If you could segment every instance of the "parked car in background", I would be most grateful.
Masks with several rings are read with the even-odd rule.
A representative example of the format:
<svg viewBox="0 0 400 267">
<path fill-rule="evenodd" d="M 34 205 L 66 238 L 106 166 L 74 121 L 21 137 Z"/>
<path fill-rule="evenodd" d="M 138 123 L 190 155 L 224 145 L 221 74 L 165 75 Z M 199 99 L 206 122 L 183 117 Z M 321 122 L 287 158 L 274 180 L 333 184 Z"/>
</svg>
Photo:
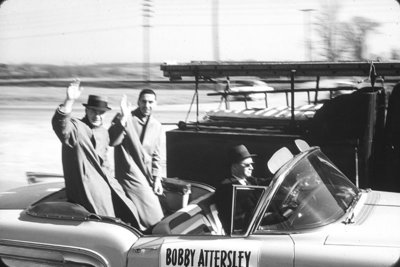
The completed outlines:
<svg viewBox="0 0 400 267">
<path fill-rule="evenodd" d="M 361 80 L 358 78 L 350 78 L 346 77 L 342 78 L 327 78 L 325 77 L 320 79 L 318 86 L 319 89 L 324 89 L 318 92 L 318 100 L 324 100 L 332 98 L 342 94 L 349 94 L 361 87 L 360 86 Z M 296 84 L 295 89 L 313 89 L 317 88 L 317 81 L 308 81 L 306 82 Z M 330 91 L 326 91 L 326 89 L 330 89 Z"/>
<path fill-rule="evenodd" d="M 236 185 L 234 189 L 230 229 L 222 229 L 217 209 L 213 201 L 214 189 L 205 185 L 174 179 L 165 181 L 166 193 L 164 207 L 172 208 L 150 233 L 145 234 L 116 218 L 100 216 L 88 212 L 78 205 L 66 201 L 63 183 L 40 183 L 0 193 L 0 266 L 149 266 L 284 266 L 398 266 L 400 261 L 400 194 L 359 189 L 316 147 L 309 147 L 303 142 L 296 141 L 300 152 L 294 155 L 285 147 L 275 153 L 267 164 L 273 174 L 269 186 L 252 186 Z M 238 221 L 236 207 L 244 199 L 251 199 L 254 204 Z M 189 203 L 182 205 L 182 194 L 190 192 Z"/>
<path fill-rule="evenodd" d="M 218 92 L 222 92 L 227 91 L 232 92 L 238 94 L 230 95 L 229 98 L 231 100 L 257 100 L 266 98 L 264 92 L 268 91 L 272 91 L 275 89 L 270 86 L 265 82 L 261 80 L 255 78 L 251 79 L 247 79 L 238 79 L 232 80 L 226 81 L 228 80 L 218 82 L 217 89 Z"/>
</svg>

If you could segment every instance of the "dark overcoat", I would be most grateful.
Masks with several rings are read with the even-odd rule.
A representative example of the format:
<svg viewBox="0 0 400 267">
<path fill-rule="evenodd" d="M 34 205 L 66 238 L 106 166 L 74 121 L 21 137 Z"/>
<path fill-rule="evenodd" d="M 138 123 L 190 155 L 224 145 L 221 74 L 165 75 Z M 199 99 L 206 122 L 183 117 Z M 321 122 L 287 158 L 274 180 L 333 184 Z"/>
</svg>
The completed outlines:
<svg viewBox="0 0 400 267">
<path fill-rule="evenodd" d="M 101 215 L 121 218 L 122 220 L 135 226 L 140 227 L 137 222 L 138 214 L 136 208 L 133 204 L 125 195 L 123 190 L 120 185 L 111 175 L 108 168 L 107 153 L 109 139 L 108 132 L 104 127 L 90 127 L 86 117 L 82 120 L 74 118 L 57 109 L 53 117 L 52 122 L 53 129 L 62 144 L 62 159 L 67 198 L 70 201 L 81 205 L 89 211 Z"/>
</svg>

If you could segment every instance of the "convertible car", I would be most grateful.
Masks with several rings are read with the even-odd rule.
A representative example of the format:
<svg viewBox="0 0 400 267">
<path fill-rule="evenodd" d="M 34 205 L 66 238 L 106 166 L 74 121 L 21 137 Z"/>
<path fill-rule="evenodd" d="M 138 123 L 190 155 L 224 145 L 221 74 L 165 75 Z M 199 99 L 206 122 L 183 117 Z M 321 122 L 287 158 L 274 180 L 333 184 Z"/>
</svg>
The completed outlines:
<svg viewBox="0 0 400 267">
<path fill-rule="evenodd" d="M 298 151 L 283 148 L 274 154 L 267 165 L 273 175 L 268 186 L 234 186 L 231 211 L 232 221 L 229 229 L 222 228 L 217 209 L 213 201 L 214 191 L 212 187 L 191 181 L 184 181 L 176 179 L 165 179 L 165 194 L 162 199 L 166 215 L 152 230 L 152 234 L 144 234 L 116 218 L 105 217 L 89 213 L 79 206 L 66 201 L 62 182 L 51 182 L 39 183 L 9 191 L 0 194 L 0 266 L 186 266 L 229 267 L 274 266 L 400 266 L 400 194 L 359 189 L 350 182 L 317 147 L 310 147 L 299 141 Z M 244 214 L 238 214 L 240 203 L 242 199 L 251 199 L 253 204 Z"/>
</svg>

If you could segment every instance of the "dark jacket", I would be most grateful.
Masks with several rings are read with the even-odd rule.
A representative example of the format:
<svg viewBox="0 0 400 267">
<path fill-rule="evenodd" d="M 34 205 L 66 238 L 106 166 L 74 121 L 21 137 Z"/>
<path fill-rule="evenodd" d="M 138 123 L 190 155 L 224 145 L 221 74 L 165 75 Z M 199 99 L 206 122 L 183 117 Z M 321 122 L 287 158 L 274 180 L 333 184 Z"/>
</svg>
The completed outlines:
<svg viewBox="0 0 400 267">
<path fill-rule="evenodd" d="M 215 199 L 218 211 L 219 217 L 224 228 L 225 232 L 229 233 L 230 231 L 232 208 L 233 185 L 240 185 L 239 181 L 236 178 L 232 177 L 226 179 L 222 181 L 216 189 L 215 194 Z M 256 204 L 253 198 L 247 198 L 245 199 L 238 199 L 235 214 L 235 225 L 239 227 L 243 227 L 246 225 L 246 221 L 251 214 L 247 214 L 254 208 Z M 248 185 L 266 185 L 266 183 L 261 179 L 250 177 L 246 179 Z"/>
</svg>

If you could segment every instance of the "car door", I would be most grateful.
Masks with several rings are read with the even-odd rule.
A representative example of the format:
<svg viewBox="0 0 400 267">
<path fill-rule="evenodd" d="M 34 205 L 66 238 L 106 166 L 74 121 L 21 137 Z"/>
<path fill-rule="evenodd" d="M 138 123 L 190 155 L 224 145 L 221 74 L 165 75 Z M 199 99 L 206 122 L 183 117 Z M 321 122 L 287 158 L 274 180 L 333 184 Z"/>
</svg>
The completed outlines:
<svg viewBox="0 0 400 267">
<path fill-rule="evenodd" d="M 220 267 L 224 266 L 239 267 L 278 266 L 282 267 L 289 266 L 293 266 L 293 246 L 289 236 L 264 235 L 250 236 L 243 237 L 223 237 L 211 236 L 207 238 L 190 237 L 180 238 L 166 238 L 160 249 L 159 266 L 167 267 L 178 266 L 197 266 Z"/>
<path fill-rule="evenodd" d="M 145 237 L 140 239 L 131 250 L 128 267 L 145 266 L 154 266 L 173 267 L 180 266 L 228 267 L 240 267 L 277 266 L 282 267 L 293 266 L 294 260 L 294 252 L 293 243 L 289 235 L 264 232 L 254 231 L 254 224 L 262 206 L 262 200 L 265 193 L 265 187 L 253 186 L 234 186 L 232 217 L 235 218 L 237 210 L 236 200 L 250 194 L 256 195 L 255 206 L 247 213 L 251 216 L 246 219 L 244 225 L 241 219 L 238 225 L 236 219 L 232 220 L 232 226 L 233 232 L 225 235 L 180 235 L 157 237 Z"/>
</svg>

